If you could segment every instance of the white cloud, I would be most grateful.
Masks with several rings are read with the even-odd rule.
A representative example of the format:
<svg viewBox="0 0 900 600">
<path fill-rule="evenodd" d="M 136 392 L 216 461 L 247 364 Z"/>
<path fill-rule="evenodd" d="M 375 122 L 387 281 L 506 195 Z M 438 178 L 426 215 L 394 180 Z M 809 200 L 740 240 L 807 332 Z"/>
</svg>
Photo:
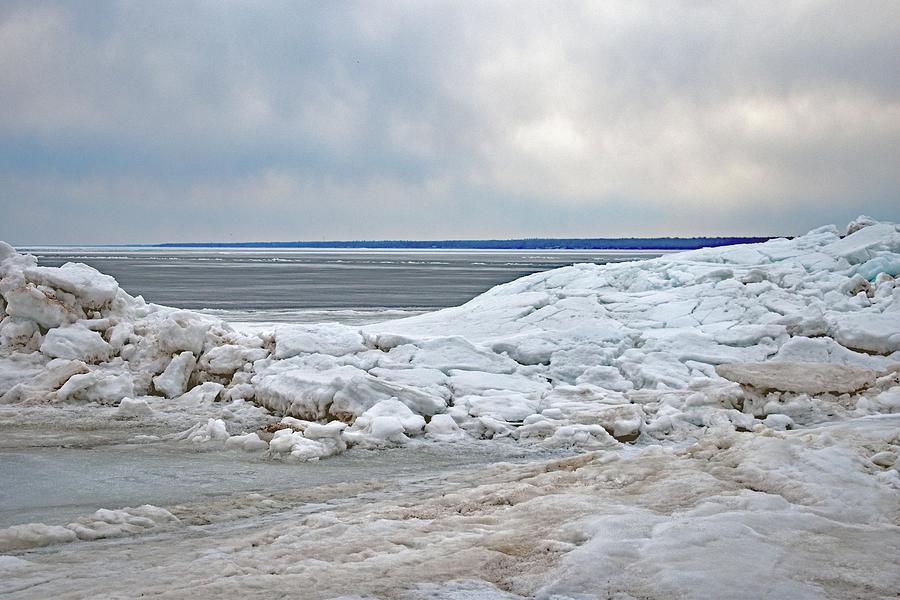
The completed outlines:
<svg viewBox="0 0 900 600">
<path fill-rule="evenodd" d="M 278 226 L 321 215 L 333 236 L 430 237 L 437 227 L 446 236 L 572 234 L 600 222 L 610 235 L 658 234 L 657 217 L 672 226 L 697 224 L 683 215 L 706 215 L 708 229 L 764 233 L 773 220 L 747 220 L 754 210 L 780 214 L 796 231 L 817 224 L 822 216 L 884 211 L 883 217 L 899 219 L 900 169 L 900 5 L 892 0 L 857 3 L 796 1 L 751 3 L 643 2 L 513 2 L 374 5 L 152 3 L 108 3 L 80 13 L 70 3 L 17 3 L 0 10 L 0 179 L 15 183 L 0 190 L 0 205 L 53 203 L 46 181 L 55 183 L 59 206 L 94 206 L 94 219 L 109 220 L 127 237 L 149 233 L 141 198 L 159 207 L 157 231 L 185 239 L 197 231 L 168 215 L 216 205 L 244 215 L 244 236 L 270 239 L 297 230 Z M 87 241 L 103 241 L 112 228 L 87 228 L 77 233 Z M 116 202 L 128 188 L 134 201 Z M 278 211 L 277 219 L 253 211 Z"/>
</svg>

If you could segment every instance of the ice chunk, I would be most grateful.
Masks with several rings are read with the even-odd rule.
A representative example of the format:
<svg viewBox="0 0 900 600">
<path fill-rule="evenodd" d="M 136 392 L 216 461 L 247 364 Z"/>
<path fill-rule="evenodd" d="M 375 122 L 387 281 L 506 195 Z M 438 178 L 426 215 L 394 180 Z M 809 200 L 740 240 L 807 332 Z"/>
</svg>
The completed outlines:
<svg viewBox="0 0 900 600">
<path fill-rule="evenodd" d="M 136 417 L 151 414 L 152 410 L 146 400 L 142 398 L 133 399 L 125 396 L 120 402 L 117 411 L 117 415 L 121 417 Z"/>
<path fill-rule="evenodd" d="M 141 533 L 162 527 L 166 525 L 179 523 L 179 519 L 167 510 L 148 504 L 137 507 L 128 507 L 116 510 L 100 509 L 90 516 L 69 524 L 67 528 L 73 530 L 79 540 L 93 540 L 119 537 Z"/>
<path fill-rule="evenodd" d="M 762 390 L 773 390 L 811 394 L 856 392 L 874 385 L 877 373 L 873 370 L 836 364 L 816 363 L 769 362 L 771 363 L 741 363 L 718 365 L 715 372 L 726 379 Z"/>
<path fill-rule="evenodd" d="M 113 349 L 102 337 L 99 333 L 90 330 L 79 324 L 66 327 L 58 327 L 48 331 L 40 347 L 40 351 L 44 354 L 51 357 L 78 360 L 85 362 L 96 362 L 108 360 L 113 353 Z"/>
<path fill-rule="evenodd" d="M 390 399 L 380 401 L 358 417 L 354 425 L 355 426 L 359 425 L 364 427 L 369 423 L 380 417 L 389 417 L 397 420 L 403 433 L 413 435 L 420 433 L 426 425 L 425 419 L 421 415 L 413 413 L 407 406 L 395 398 L 388 398 Z"/>
<path fill-rule="evenodd" d="M 194 443 L 204 443 L 218 441 L 224 441 L 230 438 L 224 420 L 210 418 L 205 422 L 201 422 L 196 424 L 189 429 L 176 435 L 174 439 L 183 440 Z"/>
<path fill-rule="evenodd" d="M 878 223 L 859 229 L 840 240 L 832 243 L 824 247 L 824 251 L 830 254 L 845 258 L 852 264 L 861 264 L 874 257 L 877 251 L 900 252 L 900 236 L 894 224 L 886 223 Z"/>
<path fill-rule="evenodd" d="M 176 398 L 177 402 L 185 404 L 206 404 L 215 400 L 225 387 L 217 382 L 205 382 L 196 386 L 189 391 Z"/>
<path fill-rule="evenodd" d="M 203 349 L 207 333 L 213 322 L 196 314 L 185 311 L 178 311 L 173 313 L 158 326 L 158 336 L 161 349 L 168 353 L 179 353 L 185 351 L 189 351 L 196 355 L 200 355 Z"/>
<path fill-rule="evenodd" d="M 161 392 L 166 398 L 173 398 L 184 394 L 190 376 L 196 364 L 196 360 L 193 353 L 189 351 L 184 351 L 173 358 L 169 363 L 163 373 L 153 378 L 153 383 L 157 391 Z"/>
<path fill-rule="evenodd" d="M 321 440 L 326 439 L 341 440 L 341 433 L 349 426 L 345 423 L 340 421 L 331 421 L 325 424 L 311 422 L 307 424 L 303 432 L 304 438 Z"/>
<path fill-rule="evenodd" d="M 23 365 L 17 368 L 21 378 L 26 380 L 13 384 L 3 395 L 0 399 L 0 403 L 13 403 L 36 400 L 51 400 L 56 390 L 74 375 L 89 372 L 89 367 L 81 361 L 72 361 L 61 359 L 54 359 L 35 372 Z M 3 380 L 10 375 L 3 372 Z"/>
<path fill-rule="evenodd" d="M 226 440 L 225 445 L 228 448 L 237 448 L 249 452 L 265 450 L 269 449 L 269 444 L 261 439 L 257 433 L 253 432 L 248 434 L 232 436 Z"/>
<path fill-rule="evenodd" d="M 395 398 L 391 398 L 377 403 L 357 418 L 352 427 L 345 430 L 342 437 L 349 443 L 376 446 L 392 443 L 404 443 L 408 440 L 407 435 L 415 435 L 421 432 L 425 426 L 425 420 L 421 415 L 415 414 L 404 404 Z"/>
<path fill-rule="evenodd" d="M 877 221 L 870 217 L 865 215 L 860 215 L 846 226 L 846 235 L 850 235 L 864 228 L 877 224 Z"/>
<path fill-rule="evenodd" d="M 0 530 L 0 552 L 14 551 L 60 543 L 75 541 L 77 537 L 76 533 L 70 529 L 64 527 L 47 525 L 42 523 L 28 523 L 30 524 L 17 525 Z"/>
<path fill-rule="evenodd" d="M 900 273 L 900 256 L 894 254 L 889 255 L 883 255 L 877 256 L 854 268 L 856 274 L 864 278 L 869 281 L 874 281 L 879 275 L 886 274 L 895 277 Z"/>
<path fill-rule="evenodd" d="M 900 386 L 895 386 L 890 389 L 880 393 L 876 398 L 876 401 L 884 408 L 891 412 L 900 412 Z"/>
<path fill-rule="evenodd" d="M 130 374 L 115 370 L 96 369 L 88 373 L 74 375 L 57 391 L 57 397 L 60 401 L 77 400 L 113 404 L 119 403 L 123 398 L 134 396 L 133 380 Z"/>
<path fill-rule="evenodd" d="M 29 319 L 19 317 L 9 316 L 0 321 L 0 345 L 8 347 L 28 347 L 32 349 L 36 348 L 40 340 L 40 331 L 37 323 Z"/>
<path fill-rule="evenodd" d="M 479 371 L 487 373 L 512 373 L 519 367 L 518 363 L 506 357 L 478 347 L 466 339 L 458 336 L 432 339 L 413 345 L 398 346 L 390 351 L 390 355 L 398 356 L 404 353 L 409 353 L 409 361 L 412 365 L 436 369 L 448 374 L 452 370 L 458 370 Z"/>
<path fill-rule="evenodd" d="M 520 394 L 497 393 L 492 395 L 482 396 L 465 396 L 457 399 L 457 405 L 466 408 L 470 415 L 478 417 L 486 416 L 508 422 L 521 422 L 527 417 L 534 414 L 538 411 L 539 400 Z"/>
<path fill-rule="evenodd" d="M 880 371 L 893 362 L 889 357 L 877 356 L 853 351 L 839 344 L 832 339 L 827 337 L 810 338 L 798 336 L 788 340 L 770 360 L 781 362 L 812 362 L 845 364 Z"/>
<path fill-rule="evenodd" d="M 66 302 L 66 298 L 60 298 L 50 290 L 39 289 L 30 283 L 24 284 L 2 292 L 7 305 L 5 310 L 7 314 L 33 320 L 45 328 L 59 327 L 64 324 L 73 322 L 85 316 L 83 310 Z"/>
<path fill-rule="evenodd" d="M 269 352 L 260 348 L 249 348 L 234 344 L 226 344 L 212 348 L 202 355 L 198 364 L 200 369 L 213 374 L 224 375 L 231 375 L 246 364 L 265 358 Z"/>
<path fill-rule="evenodd" d="M 587 383 L 606 389 L 623 392 L 634 388 L 634 384 L 630 381 L 624 378 L 618 368 L 607 366 L 594 366 L 586 369 L 581 375 L 577 377 L 575 383 L 580 385 Z"/>
<path fill-rule="evenodd" d="M 96 309 L 110 302 L 116 297 L 119 287 L 116 281 L 113 277 L 103 274 L 88 265 L 69 262 L 57 268 L 51 267 L 34 267 L 25 269 L 24 273 L 27 279 L 37 284 L 51 287 L 66 291 L 76 296 L 82 305 L 88 308 Z"/>
<path fill-rule="evenodd" d="M 444 410 L 446 404 L 445 400 L 413 387 L 374 377 L 362 370 L 348 365 L 323 369 L 309 367 L 296 361 L 299 356 L 276 364 L 257 375 L 253 381 L 256 388 L 256 401 L 263 405 L 286 414 L 310 420 L 320 420 L 328 416 L 349 422 L 380 401 L 396 397 L 416 413 L 427 416 Z"/>
<path fill-rule="evenodd" d="M 870 458 L 872 463 L 883 468 L 890 468 L 896 464 L 897 460 L 897 454 L 889 451 L 883 451 L 875 454 Z"/>
<path fill-rule="evenodd" d="M 849 348 L 882 354 L 888 354 L 900 350 L 900 314 L 883 314 L 859 313 L 857 314 L 837 314 L 830 316 L 833 323 L 833 337 L 839 343 Z"/>
<path fill-rule="evenodd" d="M 366 347 L 359 331 L 346 326 L 333 323 L 314 325 L 281 325 L 276 328 L 275 335 L 276 346 L 275 355 L 279 360 L 305 353 L 310 354 L 316 353 L 337 356 L 365 351 Z"/>
<path fill-rule="evenodd" d="M 552 388 L 546 379 L 538 379 L 516 374 L 510 375 L 506 374 L 486 373 L 478 371 L 466 371 L 450 370 L 449 384 L 455 395 L 460 396 L 482 394 L 489 391 L 508 392 L 516 392 L 538 398 Z"/>
<path fill-rule="evenodd" d="M 465 437 L 465 433 L 461 430 L 452 417 L 448 414 L 440 414 L 432 417 L 425 427 L 426 434 L 430 437 L 441 439 L 455 439 Z"/>
<path fill-rule="evenodd" d="M 294 431 L 290 429 L 281 429 L 275 433 L 269 445 L 270 452 L 275 455 L 288 455 L 295 460 L 305 461 L 316 460 L 332 455 L 341 451 L 342 446 L 330 439 L 321 440 L 304 437 L 303 433 Z"/>
</svg>

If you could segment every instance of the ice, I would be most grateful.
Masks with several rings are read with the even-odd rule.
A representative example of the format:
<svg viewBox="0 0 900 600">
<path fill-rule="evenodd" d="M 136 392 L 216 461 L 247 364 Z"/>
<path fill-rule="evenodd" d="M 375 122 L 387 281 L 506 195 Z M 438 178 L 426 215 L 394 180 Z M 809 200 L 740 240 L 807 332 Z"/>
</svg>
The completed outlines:
<svg viewBox="0 0 900 600">
<path fill-rule="evenodd" d="M 0 321 L 0 345 L 8 348 L 37 349 L 41 338 L 39 328 L 36 322 L 29 319 L 25 319 L 18 317 L 8 316 Z"/>
<path fill-rule="evenodd" d="M 126 397 L 119 402 L 117 415 L 123 417 L 136 417 L 146 415 L 152 413 L 152 409 L 145 399 L 142 398 L 134 399 Z"/>
<path fill-rule="evenodd" d="M 121 399 L 134 395 L 133 380 L 129 374 L 119 371 L 98 369 L 82 374 L 72 375 L 57 392 L 56 398 L 61 401 L 68 401 L 73 400 L 114 404 L 118 403 Z"/>
<path fill-rule="evenodd" d="M 79 540 L 93 540 L 126 536 L 141 533 L 167 525 L 178 523 L 178 519 L 167 510 L 151 505 L 143 505 L 135 508 L 128 507 L 114 510 L 100 509 L 93 514 L 65 526 L 52 526 L 41 523 L 33 523 L 13 526 L 5 529 L 0 529 L 0 552 L 26 549 Z"/>
<path fill-rule="evenodd" d="M 450 337 L 429 339 L 418 344 L 405 344 L 392 348 L 388 353 L 388 358 L 398 362 L 406 362 L 414 366 L 435 369 L 445 373 L 455 370 L 506 374 L 513 373 L 518 367 L 518 363 L 501 355 L 478 347 L 462 337 Z"/>
<path fill-rule="evenodd" d="M 218 398 L 224 388 L 222 384 L 215 382 L 205 382 L 194 387 L 189 391 L 175 398 L 176 403 L 183 405 L 206 405 Z"/>
<path fill-rule="evenodd" d="M 291 459 L 302 461 L 316 460 L 339 453 L 344 447 L 340 440 L 328 437 L 317 439 L 306 437 L 303 432 L 297 431 L 288 428 L 276 431 L 272 439 L 269 443 L 269 452 L 275 455 L 285 455 Z"/>
<path fill-rule="evenodd" d="M 887 223 L 875 223 L 857 230 L 846 237 L 825 246 L 823 251 L 831 255 L 845 258 L 852 264 L 860 264 L 874 258 L 877 252 L 882 251 L 894 253 L 900 252 L 900 235 L 893 224 Z"/>
<path fill-rule="evenodd" d="M 792 338 L 783 344 L 772 358 L 773 361 L 845 364 L 880 371 L 886 369 L 897 361 L 890 357 L 876 356 L 851 350 L 841 345 L 831 338 L 825 337 L 811 338 L 799 335 Z"/>
<path fill-rule="evenodd" d="M 40 523 L 33 523 L 13 526 L 5 529 L 0 529 L 0 553 L 73 541 L 77 540 L 77 535 L 73 530 L 60 526 L 53 526 Z"/>
<path fill-rule="evenodd" d="M 872 467 L 873 448 L 890 444 L 897 432 L 897 417 L 848 421 L 800 431 L 767 431 L 762 435 L 714 430 L 697 443 L 674 450 L 651 445 L 626 454 L 604 451 L 569 458 L 471 469 L 416 484 L 406 481 L 385 491 L 381 482 L 366 488 L 363 501 L 349 501 L 346 487 L 305 488 L 291 495 L 253 494 L 180 510 L 181 524 L 162 524 L 163 535 L 120 540 L 113 544 L 91 543 L 90 552 L 73 545 L 60 546 L 48 563 L 21 567 L 20 577 L 44 575 L 42 583 L 18 596 L 90 596 L 111 588 L 166 594 L 190 581 L 192 597 L 297 595 L 299 588 L 310 600 L 343 597 L 370 598 L 477 597 L 496 598 L 677 597 L 681 598 L 838 597 L 888 598 L 896 589 L 895 557 L 900 544 L 894 523 L 898 489 L 882 467 Z M 281 504 L 285 509 L 264 516 L 197 528 L 183 525 L 220 519 L 223 513 L 259 514 L 266 506 Z"/>
<path fill-rule="evenodd" d="M 424 429 L 425 433 L 430 437 L 438 439 L 457 439 L 465 435 L 450 415 L 446 414 L 440 414 L 432 417 L 426 425 Z"/>
<path fill-rule="evenodd" d="M 895 452 L 887 451 L 882 451 L 871 456 L 869 460 L 874 464 L 880 467 L 887 469 L 893 467 L 897 462 L 897 455 Z"/>
<path fill-rule="evenodd" d="M 322 419 L 328 417 L 347 420 L 355 418 L 380 401 L 392 398 L 396 398 L 420 414 L 427 416 L 443 410 L 446 404 L 444 399 L 412 386 L 375 377 L 363 370 L 349 365 L 337 366 L 327 360 L 312 365 L 295 357 L 277 363 L 264 370 L 252 380 L 256 388 L 256 402 L 282 413 L 310 420 Z"/>
<path fill-rule="evenodd" d="M 425 420 L 421 415 L 413 413 L 408 407 L 397 399 L 393 398 L 381 401 L 366 411 L 357 419 L 355 424 L 364 427 L 374 423 L 377 419 L 391 419 L 396 421 L 399 425 L 401 432 L 408 435 L 415 435 L 421 432 L 425 426 Z"/>
<path fill-rule="evenodd" d="M 172 353 L 188 351 L 198 356 L 203 351 L 209 329 L 213 325 L 212 321 L 197 314 L 186 311 L 177 311 L 167 317 L 162 323 L 157 325 L 158 331 L 156 335 L 162 351 L 168 353 Z"/>
<path fill-rule="evenodd" d="M 39 365 L 44 368 L 34 369 L 35 364 L 26 365 L 16 364 L 21 362 L 21 356 L 12 355 L 20 360 L 8 359 L 7 364 L 11 363 L 16 366 L 14 372 L 7 371 L 7 376 L 12 375 L 13 383 L 0 399 L 0 403 L 6 404 L 23 403 L 38 401 L 49 401 L 57 398 L 56 391 L 72 377 L 89 371 L 88 367 L 84 362 L 61 359 L 55 359 Z"/>
<path fill-rule="evenodd" d="M 737 363 L 717 366 L 716 372 L 721 376 L 732 381 L 762 390 L 772 390 L 814 394 L 835 393 L 839 394 L 859 391 L 875 385 L 877 373 L 873 370 L 844 365 L 820 363 L 770 362 L 768 363 Z"/>
<path fill-rule="evenodd" d="M 74 531 L 78 538 L 82 540 L 92 540 L 115 537 L 120 537 L 131 534 L 141 533 L 167 524 L 178 523 L 178 518 L 168 511 L 148 504 L 133 508 L 128 507 L 114 510 L 100 509 L 90 516 L 69 524 L 68 528 Z"/>
<path fill-rule="evenodd" d="M 0 287 L 6 302 L 5 312 L 9 315 L 31 320 L 46 328 L 57 327 L 84 317 L 84 311 L 69 304 L 64 292 L 56 294 L 38 289 L 32 283 L 24 283 L 11 289 L 3 289 L 8 286 Z"/>
<path fill-rule="evenodd" d="M 275 329 L 276 358 L 283 359 L 302 354 L 325 354 L 335 356 L 351 354 L 365 350 L 362 336 L 359 331 L 342 325 L 328 323 L 319 325 L 280 325 Z"/>
<path fill-rule="evenodd" d="M 498 393 L 493 393 L 482 396 L 462 396 L 457 398 L 457 406 L 465 408 L 469 415 L 477 417 L 487 416 L 501 421 L 512 422 L 520 422 L 530 415 L 535 414 L 538 410 L 539 399 L 530 398 L 522 394 Z"/>
<path fill-rule="evenodd" d="M 890 314 L 860 314 L 842 315 L 833 317 L 833 339 L 840 344 L 848 348 L 876 354 L 887 355 L 900 351 L 900 312 Z"/>
<path fill-rule="evenodd" d="M 177 439 L 197 444 L 212 442 L 222 442 L 228 440 L 229 436 L 225 422 L 221 419 L 215 419 L 211 418 L 204 422 L 198 423 L 189 429 L 176 436 Z"/>
<path fill-rule="evenodd" d="M 0 532 L 11 551 L 71 540 L 160 532 L 128 546 L 129 554 L 93 541 L 96 552 L 60 550 L 65 558 L 41 557 L 73 577 L 39 579 L 51 566 L 33 563 L 15 568 L 42 595 L 89 596 L 118 583 L 165 596 L 189 581 L 192 596 L 307 593 L 312 597 L 560 597 L 886 597 L 895 591 L 900 477 L 897 468 L 900 397 L 900 289 L 894 280 L 900 260 L 898 226 L 860 217 L 842 238 L 836 227 L 823 227 L 793 239 L 680 253 L 630 263 L 571 265 L 498 286 L 458 307 L 358 328 L 332 324 L 285 325 L 244 334 L 211 317 L 146 303 L 89 268 L 37 266 L 35 260 L 0 244 L 0 389 L 10 445 L 35 437 L 32 421 L 81 443 L 72 414 L 86 415 L 128 432 L 134 442 L 293 466 L 342 454 L 437 450 L 481 444 L 581 456 L 460 473 L 454 481 L 420 479 L 389 491 L 348 481 L 342 491 L 305 489 L 277 515 L 189 535 L 177 522 L 132 509 L 97 513 L 68 525 L 31 525 Z M 262 499 L 232 499 L 222 514 L 249 514 L 278 500 L 261 492 Z M 151 558 L 161 567 L 149 575 L 135 566 Z M 209 523 L 207 506 L 194 523 Z"/>
<path fill-rule="evenodd" d="M 62 358 L 82 361 L 87 363 L 104 361 L 109 359 L 113 351 L 112 347 L 104 340 L 100 334 L 81 325 L 77 324 L 71 326 L 54 328 L 48 331 L 40 346 L 40 351 L 47 356 L 54 358 Z"/>
<path fill-rule="evenodd" d="M 225 441 L 225 446 L 238 448 L 249 452 L 262 450 L 266 450 L 269 448 L 269 444 L 261 439 L 256 432 L 247 434 L 232 436 Z"/>
<path fill-rule="evenodd" d="M 184 351 L 177 355 L 171 360 L 162 373 L 153 378 L 153 383 L 157 391 L 161 392 L 166 398 L 173 398 L 181 395 L 185 392 L 188 381 L 196 365 L 196 359 L 193 353 L 189 351 Z"/>
<path fill-rule="evenodd" d="M 201 356 L 199 365 L 201 370 L 217 375 L 230 375 L 247 364 L 265 358 L 269 352 L 260 348 L 248 348 L 234 344 L 226 344 L 212 348 Z"/>
<path fill-rule="evenodd" d="M 111 302 L 116 296 L 119 289 L 118 285 L 114 278 L 103 274 L 91 267 L 80 263 L 67 263 L 57 268 L 47 267 L 35 267 L 24 269 L 26 279 L 38 285 L 47 286 L 68 292 L 76 296 L 84 307 L 92 309 L 97 309 Z"/>
</svg>

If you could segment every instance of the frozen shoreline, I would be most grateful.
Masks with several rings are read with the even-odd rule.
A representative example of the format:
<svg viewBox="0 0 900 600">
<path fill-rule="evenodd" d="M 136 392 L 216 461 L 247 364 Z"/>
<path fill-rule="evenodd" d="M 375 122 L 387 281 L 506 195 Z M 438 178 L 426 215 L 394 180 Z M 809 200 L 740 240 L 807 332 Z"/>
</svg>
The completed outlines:
<svg viewBox="0 0 900 600">
<path fill-rule="evenodd" d="M 579 457 L 503 467 L 475 467 L 452 475 L 445 490 L 394 487 L 377 498 L 356 499 L 302 518 L 303 505 L 287 502 L 263 519 L 244 505 L 237 529 L 214 525 L 196 538 L 178 515 L 152 506 L 105 512 L 67 524 L 0 529 L 0 550 L 19 557 L 0 560 L 1 592 L 82 597 L 124 581 L 124 598 L 141 588 L 176 597 L 192 582 L 191 595 L 241 594 L 253 596 L 303 585 L 310 598 L 355 594 L 400 597 L 507 597 L 782 597 L 887 596 L 899 586 L 895 558 L 900 552 L 900 380 L 900 285 L 900 234 L 896 225 L 859 218 L 843 238 L 830 226 L 795 239 L 688 252 L 628 264 L 574 265 L 500 285 L 462 306 L 363 327 L 332 324 L 277 325 L 273 331 L 235 330 L 216 318 L 144 303 L 124 293 L 111 278 L 78 264 L 49 269 L 0 245 L 0 423 L 9 447 L 90 443 L 98 421 L 108 424 L 110 439 L 220 452 L 223 459 L 240 451 L 289 463 L 337 456 L 349 448 L 402 448 L 409 459 L 478 440 L 531 450 L 593 452 Z M 100 575 L 95 566 L 125 545 L 133 557 Z M 133 574 L 145 562 L 172 574 L 159 579 Z M 139 534 L 125 540 L 64 542 Z M 272 501 L 273 492 L 239 503 Z"/>
</svg>

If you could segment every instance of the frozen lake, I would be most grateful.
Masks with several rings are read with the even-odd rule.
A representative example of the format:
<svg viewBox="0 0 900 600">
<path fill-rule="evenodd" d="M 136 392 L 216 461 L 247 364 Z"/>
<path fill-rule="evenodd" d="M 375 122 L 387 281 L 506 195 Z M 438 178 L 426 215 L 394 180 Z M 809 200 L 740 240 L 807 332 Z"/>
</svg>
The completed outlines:
<svg viewBox="0 0 900 600">
<path fill-rule="evenodd" d="M 464 303 L 487 289 L 532 273 L 581 262 L 608 263 L 660 256 L 661 252 L 637 251 L 515 251 L 299 250 L 189 249 L 81 248 L 59 247 L 55 248 L 22 248 L 36 255 L 43 266 L 58 266 L 68 261 L 83 262 L 115 277 L 125 290 L 150 302 L 194 310 L 204 310 L 230 321 L 336 322 L 359 324 L 401 317 Z"/>
</svg>

